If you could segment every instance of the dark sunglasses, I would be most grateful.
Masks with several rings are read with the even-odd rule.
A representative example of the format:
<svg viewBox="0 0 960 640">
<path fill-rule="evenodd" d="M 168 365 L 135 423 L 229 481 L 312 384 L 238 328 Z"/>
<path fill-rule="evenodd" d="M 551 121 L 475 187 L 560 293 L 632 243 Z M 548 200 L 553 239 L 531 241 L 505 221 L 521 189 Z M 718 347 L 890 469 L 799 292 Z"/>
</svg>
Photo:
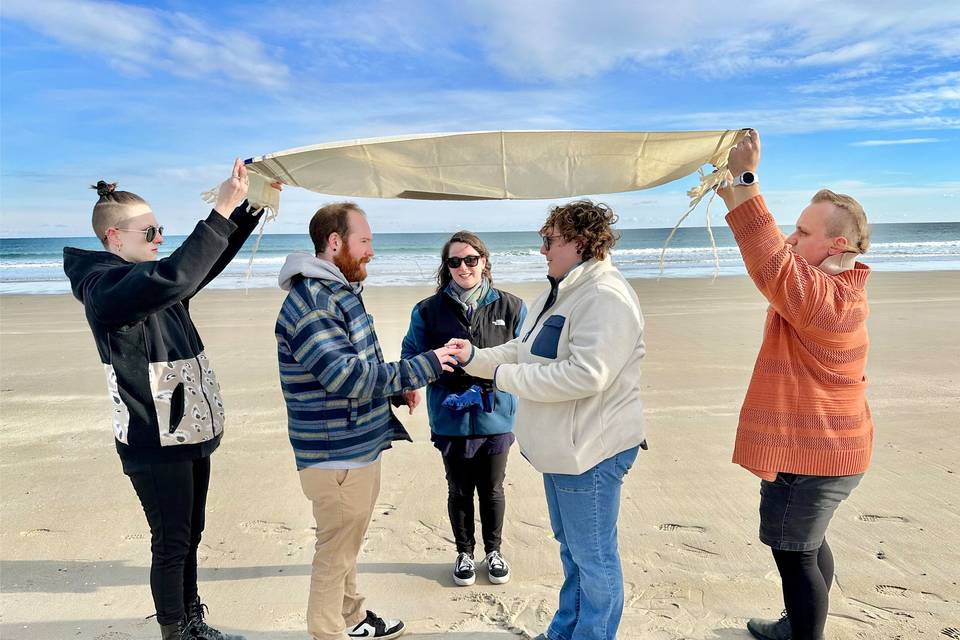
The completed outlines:
<svg viewBox="0 0 960 640">
<path fill-rule="evenodd" d="M 561 239 L 563 235 L 541 235 L 542 245 L 548 252 L 551 248 L 551 245 L 554 240 Z"/>
<path fill-rule="evenodd" d="M 450 268 L 455 269 L 460 267 L 461 263 L 465 263 L 469 267 L 474 267 L 478 265 L 481 256 L 477 255 L 470 255 L 463 257 L 448 257 L 446 260 L 446 265 Z"/>
<path fill-rule="evenodd" d="M 117 230 L 122 231 L 138 232 L 145 234 L 145 238 L 146 242 L 152 242 L 158 234 L 162 236 L 165 228 L 162 226 L 155 227 L 150 225 L 147 229 L 134 229 L 116 228 Z"/>
</svg>

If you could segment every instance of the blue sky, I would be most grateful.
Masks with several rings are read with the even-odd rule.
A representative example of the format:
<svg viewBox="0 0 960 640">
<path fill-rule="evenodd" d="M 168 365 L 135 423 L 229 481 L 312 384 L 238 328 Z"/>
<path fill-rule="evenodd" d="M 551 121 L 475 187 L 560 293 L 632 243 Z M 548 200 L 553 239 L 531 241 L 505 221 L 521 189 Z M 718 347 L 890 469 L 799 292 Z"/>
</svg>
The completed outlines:
<svg viewBox="0 0 960 640">
<path fill-rule="evenodd" d="M 94 194 L 86 187 L 103 177 L 145 197 L 171 233 L 186 233 L 208 210 L 198 195 L 227 176 L 232 159 L 336 140 L 413 133 L 505 129 L 678 130 L 756 127 L 763 137 L 764 155 L 759 172 L 764 192 L 780 223 L 791 224 L 814 191 L 825 186 L 860 198 L 873 222 L 960 221 L 960 3 L 950 0 L 906 4 L 884 0 L 857 2 L 778 0 L 736 9 L 696 0 L 665 3 L 516 0 L 297 2 L 106 2 L 87 0 L 4 0 L 0 17 L 2 93 L 0 232 L 4 237 L 87 235 Z M 375 232 L 536 229 L 550 201 L 462 203 L 362 200 Z M 620 213 L 622 227 L 670 227 L 685 209 L 693 177 L 652 190 L 602 197 Z M 267 232 L 302 233 L 313 210 L 334 198 L 290 188 L 284 192 L 281 216 Z M 701 210 L 687 224 L 704 224 Z"/>
</svg>

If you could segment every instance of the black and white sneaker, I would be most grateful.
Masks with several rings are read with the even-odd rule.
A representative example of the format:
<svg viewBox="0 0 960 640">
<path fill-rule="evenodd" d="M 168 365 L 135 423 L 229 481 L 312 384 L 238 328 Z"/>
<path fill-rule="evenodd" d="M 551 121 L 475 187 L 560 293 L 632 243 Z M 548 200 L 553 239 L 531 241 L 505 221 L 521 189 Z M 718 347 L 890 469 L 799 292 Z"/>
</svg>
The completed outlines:
<svg viewBox="0 0 960 640">
<path fill-rule="evenodd" d="M 453 574 L 455 583 L 459 586 L 469 586 L 475 584 L 476 574 L 476 567 L 472 555 L 465 552 L 460 552 L 457 557 Z"/>
<path fill-rule="evenodd" d="M 487 554 L 484 561 L 487 567 L 489 581 L 493 584 L 502 584 L 507 583 L 510 579 L 510 567 L 499 551 L 495 550 Z"/>
<path fill-rule="evenodd" d="M 405 630 L 405 626 L 403 622 L 399 620 L 386 620 L 378 616 L 371 611 L 367 610 L 365 619 L 348 632 L 347 636 L 351 638 L 376 638 L 382 640 L 386 640 L 398 637 L 403 634 Z"/>
</svg>

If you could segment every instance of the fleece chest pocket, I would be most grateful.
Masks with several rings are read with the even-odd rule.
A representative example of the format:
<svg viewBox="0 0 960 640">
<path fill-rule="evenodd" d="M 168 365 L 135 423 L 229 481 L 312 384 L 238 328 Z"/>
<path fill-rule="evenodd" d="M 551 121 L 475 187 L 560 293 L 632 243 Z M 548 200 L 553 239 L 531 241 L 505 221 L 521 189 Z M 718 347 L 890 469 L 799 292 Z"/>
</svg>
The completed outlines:
<svg viewBox="0 0 960 640">
<path fill-rule="evenodd" d="M 557 357 L 558 346 L 561 332 L 565 323 L 565 317 L 558 315 L 551 315 L 544 322 L 531 347 L 531 354 L 544 358 L 553 359 Z"/>
</svg>

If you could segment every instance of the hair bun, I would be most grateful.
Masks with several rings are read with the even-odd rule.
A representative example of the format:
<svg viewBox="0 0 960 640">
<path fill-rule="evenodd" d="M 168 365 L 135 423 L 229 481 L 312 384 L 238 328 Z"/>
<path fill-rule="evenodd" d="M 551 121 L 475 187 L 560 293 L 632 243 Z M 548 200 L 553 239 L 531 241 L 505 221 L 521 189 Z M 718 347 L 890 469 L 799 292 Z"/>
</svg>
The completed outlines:
<svg viewBox="0 0 960 640">
<path fill-rule="evenodd" d="M 93 185 L 89 188 L 97 190 L 98 196 L 103 197 L 107 196 L 111 194 L 115 191 L 117 187 L 117 183 L 108 183 L 102 180 L 99 180 L 96 185 Z"/>
</svg>

